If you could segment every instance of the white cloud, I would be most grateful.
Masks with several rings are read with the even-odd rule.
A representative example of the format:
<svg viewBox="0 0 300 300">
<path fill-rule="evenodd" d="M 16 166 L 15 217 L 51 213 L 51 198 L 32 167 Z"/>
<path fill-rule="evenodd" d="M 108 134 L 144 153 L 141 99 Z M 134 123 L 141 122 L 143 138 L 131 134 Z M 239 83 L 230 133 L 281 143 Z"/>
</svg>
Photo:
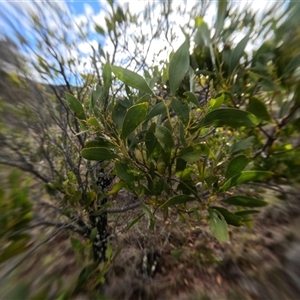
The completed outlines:
<svg viewBox="0 0 300 300">
<path fill-rule="evenodd" d="M 84 12 L 87 17 L 93 16 L 94 15 L 94 11 L 92 5 L 91 7 L 88 3 L 84 3 Z"/>
<path fill-rule="evenodd" d="M 93 45 L 94 49 L 97 49 L 98 47 L 98 42 L 95 40 L 93 40 L 89 42 L 83 42 L 78 44 L 78 48 L 80 51 L 81 52 L 85 54 L 92 54 L 92 47 Z"/>
</svg>

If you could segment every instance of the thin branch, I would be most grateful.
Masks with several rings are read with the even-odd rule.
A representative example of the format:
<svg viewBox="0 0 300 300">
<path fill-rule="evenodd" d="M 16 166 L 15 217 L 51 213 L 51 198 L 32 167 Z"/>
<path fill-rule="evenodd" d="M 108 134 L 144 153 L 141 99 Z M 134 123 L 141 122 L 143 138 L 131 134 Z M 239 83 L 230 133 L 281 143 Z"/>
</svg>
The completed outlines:
<svg viewBox="0 0 300 300">
<path fill-rule="evenodd" d="M 251 182 L 247 183 L 244 184 L 248 185 L 253 185 L 262 187 L 268 189 L 273 190 L 282 194 L 299 195 L 299 193 L 297 192 L 286 191 L 281 188 L 280 186 L 276 186 L 268 184 L 261 183 L 257 182 Z"/>
<path fill-rule="evenodd" d="M 105 210 L 106 213 L 114 214 L 115 213 L 122 213 L 127 211 L 132 210 L 139 207 L 140 206 L 142 202 L 138 202 L 136 203 L 135 203 L 131 205 L 124 207 L 120 208 L 116 208 L 110 209 Z"/>
<path fill-rule="evenodd" d="M 22 165 L 20 165 L 15 162 L 9 161 L 8 160 L 4 161 L 0 160 L 0 164 L 4 164 L 3 165 L 15 167 L 21 170 L 32 174 L 44 182 L 47 183 L 51 180 L 50 179 L 33 169 L 32 165 L 26 165 L 28 166 Z"/>
</svg>

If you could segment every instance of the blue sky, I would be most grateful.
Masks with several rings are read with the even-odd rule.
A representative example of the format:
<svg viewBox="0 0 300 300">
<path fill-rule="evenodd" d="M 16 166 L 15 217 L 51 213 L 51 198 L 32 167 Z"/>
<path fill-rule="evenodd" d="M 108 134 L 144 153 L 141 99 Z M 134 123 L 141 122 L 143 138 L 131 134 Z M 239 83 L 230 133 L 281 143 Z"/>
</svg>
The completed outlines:
<svg viewBox="0 0 300 300">
<path fill-rule="evenodd" d="M 65 1 L 69 8 L 72 13 L 76 15 L 81 14 L 83 14 L 85 11 L 85 6 L 89 5 L 96 13 L 101 9 L 101 6 L 100 1 L 96 0 L 92 1 L 84 1 L 74 0 L 72 1 Z"/>
<path fill-rule="evenodd" d="M 56 37 L 61 31 L 61 23 L 59 19 L 48 10 L 48 6 L 40 2 L 42 1 L 9 1 L 0 0 L 0 35 L 7 35 L 20 45 L 20 50 L 29 60 L 36 58 L 36 55 L 32 55 L 32 51 L 27 47 L 21 45 L 16 37 L 13 27 L 28 41 L 31 48 L 49 61 L 49 56 L 44 56 L 44 51 L 38 48 L 36 42 L 36 33 L 29 21 L 29 12 L 32 11 L 41 16 L 36 7 L 34 2 L 38 2 L 38 6 L 42 8 L 42 12 L 45 14 L 46 22 L 53 31 Z M 59 0 L 52 3 L 61 7 L 60 11 L 62 12 L 66 11 L 72 21 L 73 20 L 74 29 L 80 20 L 88 20 L 102 11 L 100 1 L 96 0 L 92 1 L 80 1 L 76 0 L 70 1 L 65 1 Z M 63 47 L 63 43 L 56 46 L 57 51 L 63 55 L 66 59 L 73 57 L 78 59 L 80 57 L 82 61 L 89 61 L 88 57 L 91 49 L 89 44 L 79 42 L 77 49 L 73 49 L 68 53 Z M 101 36 L 92 30 L 88 30 L 89 38 L 96 49 L 98 49 L 97 42 L 103 42 Z M 71 33 L 70 39 L 75 41 L 75 37 Z M 92 19 L 89 26 L 92 28 L 94 23 Z M 33 71 L 36 77 L 40 75 Z M 84 66 L 80 70 L 82 73 Z M 86 18 L 86 16 L 90 16 L 90 18 Z"/>
<path fill-rule="evenodd" d="M 68 6 L 71 11 L 76 14 L 80 14 L 84 12 L 84 5 L 87 4 L 91 6 L 94 10 L 94 11 L 98 11 L 100 9 L 101 5 L 99 0 L 81 1 L 83 0 L 73 0 L 69 1 L 56 1 L 59 2 L 65 2 Z M 1 9 L 5 8 L 6 4 L 11 3 L 17 4 L 21 8 L 24 2 L 36 2 L 31 0 L 27 1 L 22 0 L 18 1 L 14 0 L 0 0 L 0 7 Z"/>
</svg>

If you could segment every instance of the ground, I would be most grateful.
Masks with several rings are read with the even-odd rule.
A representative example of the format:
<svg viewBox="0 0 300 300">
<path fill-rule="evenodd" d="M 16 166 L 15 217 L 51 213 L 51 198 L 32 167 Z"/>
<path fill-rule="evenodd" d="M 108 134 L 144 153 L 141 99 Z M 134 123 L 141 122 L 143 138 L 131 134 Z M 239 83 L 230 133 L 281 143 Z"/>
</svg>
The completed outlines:
<svg viewBox="0 0 300 300">
<path fill-rule="evenodd" d="M 279 193 L 264 189 L 259 190 L 270 204 L 256 216 L 253 228 L 241 227 L 230 227 L 230 241 L 225 243 L 218 242 L 211 234 L 205 218 L 198 220 L 190 218 L 183 222 L 175 217 L 168 221 L 158 216 L 155 231 L 147 229 L 148 221 L 145 219 L 125 233 L 112 240 L 112 250 L 122 249 L 106 276 L 106 282 L 97 288 L 98 293 L 105 295 L 105 299 L 177 299 L 181 300 L 192 299 L 294 299 L 300 298 L 300 231 L 300 198 L 295 187 L 283 186 L 285 199 Z M 61 295 L 74 285 L 83 265 L 70 246 L 69 233 L 61 230 L 58 234 L 38 248 L 29 258 L 4 278 L 0 274 L 0 299 L 58 299 L 58 290 Z M 83 289 L 68 299 L 95 299 L 95 294 L 88 290 Z M 122 225 L 136 214 L 132 212 L 123 220 L 111 219 L 111 227 Z M 18 261 L 18 257 L 9 263 L 9 267 Z M 8 266 L 2 269 L 1 274 L 5 274 Z M 50 232 L 45 230 L 42 235 L 47 236 Z"/>
<path fill-rule="evenodd" d="M 109 275 L 105 293 L 113 299 L 274 299 L 294 299 L 300 296 L 300 258 L 297 254 L 300 249 L 299 215 L 300 211 L 299 203 L 300 199 L 297 194 L 289 194 L 285 200 L 276 200 L 276 193 L 267 193 L 270 203 L 256 218 L 253 228 L 242 227 L 230 229 L 230 241 L 226 243 L 220 243 L 213 238 L 205 221 L 176 222 L 172 222 L 164 225 L 162 220 L 158 221 L 156 232 L 143 233 L 137 228 L 120 238 L 118 245 L 123 244 L 123 249 L 116 261 Z M 153 275 L 143 267 L 143 258 L 146 254 L 150 262 L 152 257 L 159 259 Z"/>
</svg>

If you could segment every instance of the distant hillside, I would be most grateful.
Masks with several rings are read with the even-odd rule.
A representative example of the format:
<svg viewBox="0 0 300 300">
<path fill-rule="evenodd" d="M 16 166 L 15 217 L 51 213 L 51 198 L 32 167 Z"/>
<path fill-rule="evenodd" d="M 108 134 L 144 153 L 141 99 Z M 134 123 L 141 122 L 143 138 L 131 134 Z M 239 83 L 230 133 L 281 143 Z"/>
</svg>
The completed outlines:
<svg viewBox="0 0 300 300">
<path fill-rule="evenodd" d="M 51 86 L 47 84 L 42 84 L 26 78 L 17 75 L 12 72 L 10 73 L 0 69 L 0 113 L 1 121 L 15 126 L 18 122 L 19 116 L 24 115 L 26 105 L 29 117 L 37 113 L 41 115 L 41 110 L 45 109 L 44 116 L 49 121 L 47 107 L 49 104 L 48 100 L 56 102 L 57 97 L 64 98 L 67 87 L 63 85 L 57 85 Z"/>
</svg>

